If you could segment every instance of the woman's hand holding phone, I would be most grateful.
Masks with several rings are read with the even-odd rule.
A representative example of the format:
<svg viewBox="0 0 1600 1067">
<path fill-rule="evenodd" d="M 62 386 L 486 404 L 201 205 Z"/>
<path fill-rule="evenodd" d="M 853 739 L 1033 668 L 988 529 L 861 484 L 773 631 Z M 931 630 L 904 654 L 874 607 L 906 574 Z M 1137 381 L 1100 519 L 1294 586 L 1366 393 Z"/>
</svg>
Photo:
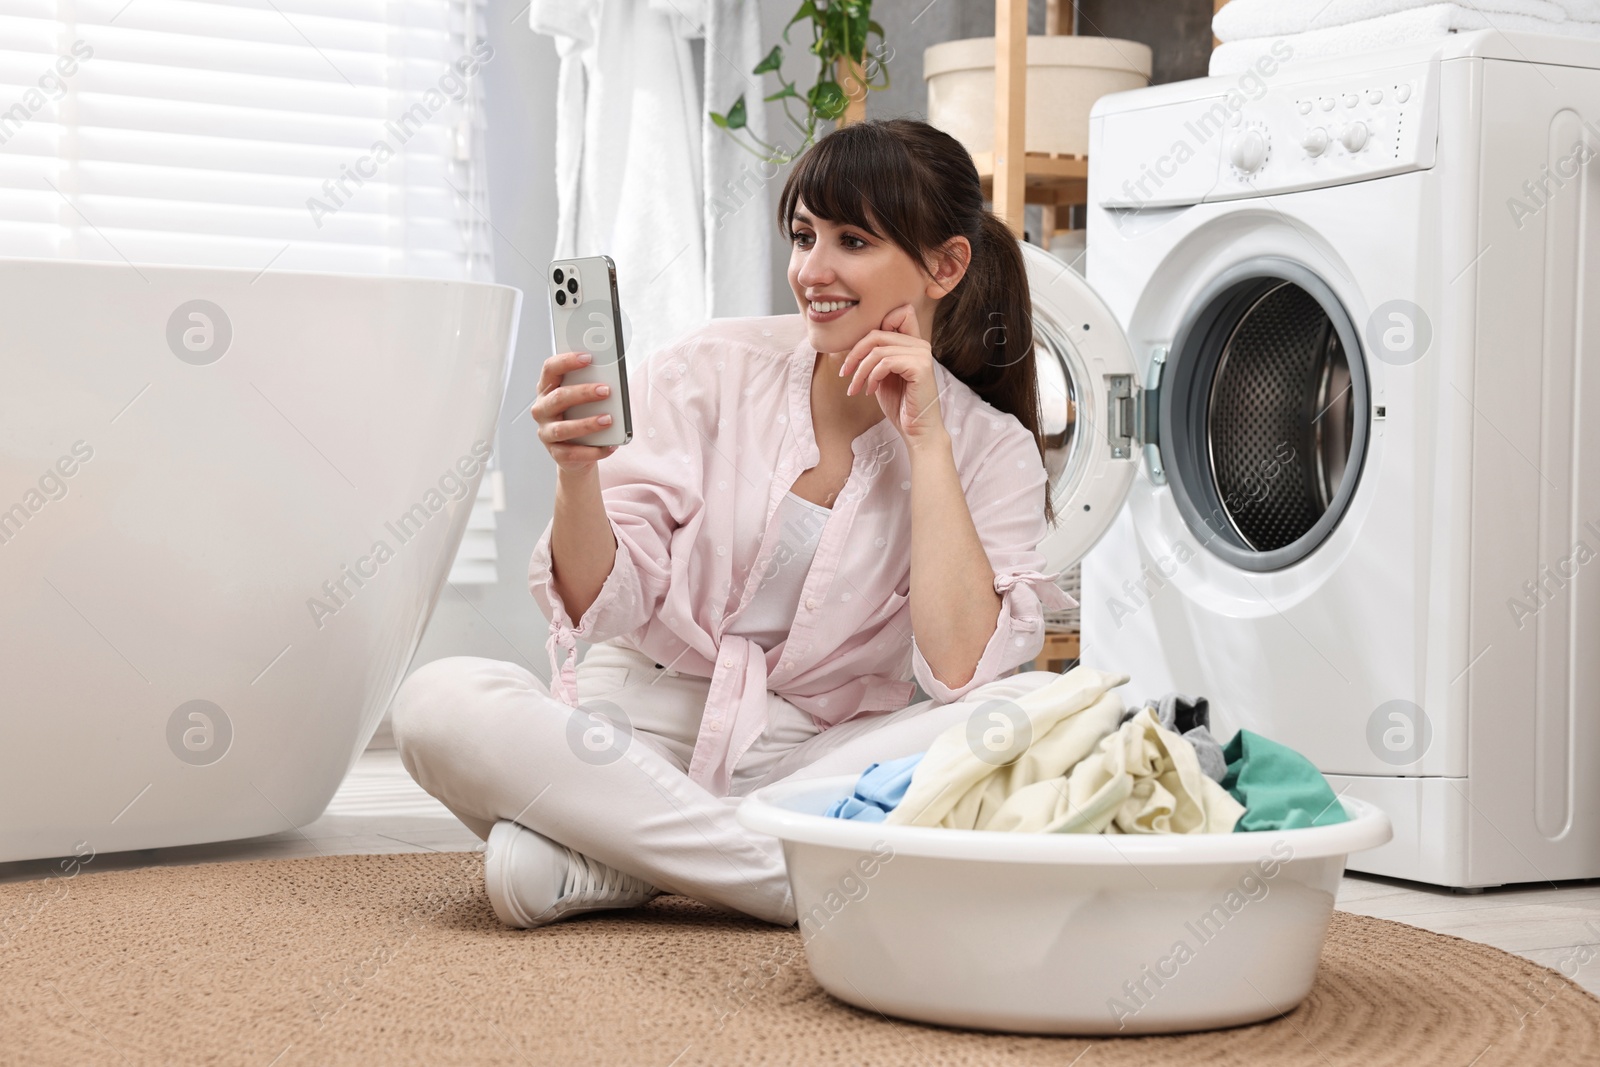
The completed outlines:
<svg viewBox="0 0 1600 1067">
<path fill-rule="evenodd" d="M 572 438 L 591 434 L 610 425 L 611 416 L 606 414 L 580 419 L 563 419 L 564 413 L 573 406 L 607 398 L 611 387 L 605 383 L 561 384 L 567 373 L 590 365 L 591 355 L 585 352 L 563 352 L 545 360 L 538 385 L 538 396 L 530 410 L 539 428 L 538 435 L 562 473 L 577 475 L 587 473 L 601 459 L 612 454 L 618 446 L 598 446 L 568 443 Z"/>
</svg>

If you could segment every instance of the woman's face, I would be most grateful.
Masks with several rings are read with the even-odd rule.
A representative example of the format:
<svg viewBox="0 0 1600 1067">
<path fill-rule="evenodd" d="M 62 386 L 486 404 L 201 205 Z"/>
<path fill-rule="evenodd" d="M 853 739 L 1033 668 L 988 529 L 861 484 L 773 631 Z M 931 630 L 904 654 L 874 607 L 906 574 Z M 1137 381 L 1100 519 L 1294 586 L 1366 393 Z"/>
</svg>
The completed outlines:
<svg viewBox="0 0 1600 1067">
<path fill-rule="evenodd" d="M 880 328 L 887 313 L 908 303 L 914 307 L 924 338 L 929 334 L 936 302 L 958 282 L 965 268 L 965 256 L 960 263 L 940 262 L 940 279 L 931 278 L 916 261 L 893 242 L 851 225 L 839 225 L 813 216 L 802 201 L 797 201 L 791 227 L 793 233 L 788 278 L 807 323 L 810 342 L 820 353 L 846 353 L 868 332 Z M 968 246 L 964 238 L 956 238 L 964 251 Z"/>
</svg>

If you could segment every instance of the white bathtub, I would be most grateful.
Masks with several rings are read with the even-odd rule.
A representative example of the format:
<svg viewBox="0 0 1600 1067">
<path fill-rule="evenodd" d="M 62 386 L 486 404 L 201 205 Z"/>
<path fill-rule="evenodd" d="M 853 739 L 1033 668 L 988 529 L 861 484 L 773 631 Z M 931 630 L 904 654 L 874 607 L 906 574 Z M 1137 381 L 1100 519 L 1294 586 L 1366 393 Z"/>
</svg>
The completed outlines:
<svg viewBox="0 0 1600 1067">
<path fill-rule="evenodd" d="M 0 861 L 188 844 L 274 833 L 315 820 L 375 729 L 415 650 L 464 531 L 503 398 L 522 294 L 506 286 L 429 280 L 0 259 Z"/>
</svg>

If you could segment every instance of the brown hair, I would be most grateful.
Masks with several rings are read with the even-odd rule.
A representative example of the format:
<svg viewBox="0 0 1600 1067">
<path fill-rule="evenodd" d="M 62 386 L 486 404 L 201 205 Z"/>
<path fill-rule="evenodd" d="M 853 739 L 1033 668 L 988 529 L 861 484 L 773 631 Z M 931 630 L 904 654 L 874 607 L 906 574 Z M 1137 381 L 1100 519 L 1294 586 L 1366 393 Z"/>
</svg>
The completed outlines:
<svg viewBox="0 0 1600 1067">
<path fill-rule="evenodd" d="M 1017 418 L 1033 435 L 1043 461 L 1045 455 L 1034 350 L 1031 299 L 1025 265 L 1016 239 L 1001 218 L 985 208 L 979 176 L 970 152 L 952 136 L 920 120 L 898 118 L 851 123 L 833 130 L 801 155 L 786 182 L 777 208 L 781 232 L 792 242 L 792 221 L 798 200 L 814 215 L 840 225 L 852 225 L 893 242 L 927 270 L 930 259 L 951 237 L 965 236 L 972 252 L 964 277 L 938 302 L 929 337 L 937 360 L 988 404 Z M 1047 521 L 1054 526 L 1056 519 L 1048 480 L 1044 504 Z"/>
</svg>

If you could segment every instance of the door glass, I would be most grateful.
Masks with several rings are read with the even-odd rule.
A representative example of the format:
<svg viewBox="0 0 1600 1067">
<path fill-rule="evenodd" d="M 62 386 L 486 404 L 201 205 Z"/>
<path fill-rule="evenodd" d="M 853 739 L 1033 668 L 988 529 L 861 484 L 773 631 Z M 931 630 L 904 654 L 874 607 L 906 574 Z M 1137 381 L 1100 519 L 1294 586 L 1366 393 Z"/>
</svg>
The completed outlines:
<svg viewBox="0 0 1600 1067">
<path fill-rule="evenodd" d="M 1353 492 L 1367 438 L 1367 385 L 1358 339 L 1345 312 L 1329 288 L 1309 271 L 1283 263 L 1223 279 L 1199 301 L 1174 345 L 1163 393 L 1163 452 L 1178 507 L 1192 531 L 1210 550 L 1247 569 L 1268 570 L 1288 565 L 1315 549 L 1335 527 Z"/>
<path fill-rule="evenodd" d="M 1286 281 L 1262 296 L 1240 321 L 1219 358 L 1211 385 L 1208 418 L 1209 459 L 1212 478 L 1233 530 L 1247 546 L 1259 552 L 1282 548 L 1306 534 L 1329 509 L 1339 490 L 1350 455 L 1354 410 L 1348 399 L 1351 385 L 1349 365 L 1333 323 L 1308 292 Z"/>
<path fill-rule="evenodd" d="M 1062 327 L 1049 312 L 1036 307 L 1033 324 L 1041 417 L 1040 428 L 1045 440 L 1045 467 L 1052 487 L 1070 484 L 1074 481 L 1084 460 L 1079 443 L 1079 412 L 1082 400 L 1077 382 L 1082 372 L 1081 361 Z"/>
</svg>

